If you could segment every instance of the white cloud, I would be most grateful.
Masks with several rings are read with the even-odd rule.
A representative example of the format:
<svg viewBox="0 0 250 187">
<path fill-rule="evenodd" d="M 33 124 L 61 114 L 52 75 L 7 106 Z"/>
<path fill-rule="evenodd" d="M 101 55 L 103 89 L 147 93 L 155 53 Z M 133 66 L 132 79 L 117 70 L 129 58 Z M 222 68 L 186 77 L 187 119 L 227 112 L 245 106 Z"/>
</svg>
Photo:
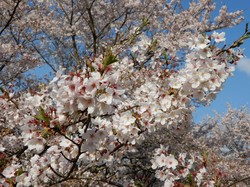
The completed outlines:
<svg viewBox="0 0 250 187">
<path fill-rule="evenodd" d="M 244 58 L 239 61 L 238 66 L 239 70 L 244 72 L 248 74 L 250 77 L 250 58 Z"/>
</svg>

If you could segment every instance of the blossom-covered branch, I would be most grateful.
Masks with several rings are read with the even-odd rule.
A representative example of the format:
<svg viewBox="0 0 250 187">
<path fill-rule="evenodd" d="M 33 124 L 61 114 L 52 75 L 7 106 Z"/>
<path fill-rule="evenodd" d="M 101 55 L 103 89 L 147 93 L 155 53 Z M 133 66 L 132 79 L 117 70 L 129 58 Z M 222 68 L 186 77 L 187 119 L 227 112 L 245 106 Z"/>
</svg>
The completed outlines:
<svg viewBox="0 0 250 187">
<path fill-rule="evenodd" d="M 239 47 L 222 47 L 226 40 L 224 32 L 205 33 L 209 27 L 213 30 L 234 25 L 240 22 L 242 12 L 229 13 L 222 7 L 216 21 L 211 21 L 210 16 L 215 7 L 211 0 L 191 1 L 188 8 L 184 9 L 180 0 L 164 1 L 98 1 L 31 0 L 23 1 L 19 8 L 22 12 L 17 22 L 11 22 L 10 30 L 6 29 L 0 39 L 4 42 L 2 55 L 10 60 L 9 68 L 16 66 L 12 71 L 19 74 L 21 63 L 24 59 L 24 53 L 28 53 L 29 59 L 35 63 L 24 67 L 24 71 L 44 62 L 57 70 L 53 79 L 46 83 L 20 88 L 16 84 L 17 77 L 3 75 L 0 100 L 1 113 L 0 118 L 1 135 L 0 140 L 0 169 L 1 175 L 0 182 L 5 186 L 46 186 L 67 183 L 74 179 L 84 186 L 148 186 L 152 185 L 179 186 L 186 184 L 196 186 L 213 186 L 218 184 L 219 172 L 214 176 L 209 167 L 210 158 L 199 145 L 191 144 L 178 138 L 187 135 L 187 139 L 196 135 L 192 123 L 192 113 L 196 106 L 209 104 L 222 89 L 224 83 L 234 70 L 234 64 L 243 56 Z M 158 144 L 143 148 L 144 143 L 156 136 L 160 132 L 165 132 L 164 136 L 172 141 L 166 142 L 161 139 Z M 244 41 L 248 36 L 248 32 L 239 41 Z M 10 50 L 12 46 L 19 46 L 16 51 Z M 1 73 L 7 73 L 7 65 Z M 201 138 L 198 132 L 197 139 Z"/>
</svg>

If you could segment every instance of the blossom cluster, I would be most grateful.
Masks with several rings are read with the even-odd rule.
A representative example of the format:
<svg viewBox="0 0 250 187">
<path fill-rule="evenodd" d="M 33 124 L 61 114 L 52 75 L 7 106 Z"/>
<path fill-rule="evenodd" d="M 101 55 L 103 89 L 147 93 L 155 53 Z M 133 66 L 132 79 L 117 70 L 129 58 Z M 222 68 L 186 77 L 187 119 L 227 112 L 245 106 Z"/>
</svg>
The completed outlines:
<svg viewBox="0 0 250 187">
<path fill-rule="evenodd" d="M 108 63 L 105 55 L 92 59 L 90 65 L 84 69 L 64 75 L 60 71 L 47 87 L 40 92 L 25 94 L 17 98 L 7 92 L 1 99 L 1 104 L 4 109 L 1 120 L 1 127 L 10 129 L 13 136 L 4 137 L 3 142 L 12 139 L 10 145 L 1 143 L 1 151 L 12 150 L 8 147 L 15 147 L 12 143 L 20 141 L 23 148 L 23 153 L 28 159 L 20 159 L 14 154 L 4 166 L 2 173 L 2 182 L 11 179 L 20 186 L 47 184 L 53 181 L 59 182 L 81 172 L 76 165 L 86 167 L 85 176 L 94 177 L 89 168 L 104 165 L 111 170 L 113 164 L 122 158 L 124 151 L 135 151 L 134 145 L 144 138 L 143 131 L 151 132 L 164 126 L 181 131 L 186 130 L 191 123 L 192 101 L 210 102 L 209 94 L 214 94 L 221 88 L 222 84 L 231 73 L 232 69 L 228 61 L 227 53 L 218 54 L 220 49 L 211 45 L 208 36 L 197 35 L 191 42 L 190 47 L 191 52 L 187 55 L 186 64 L 180 71 L 172 71 L 161 66 L 150 66 L 138 72 L 128 64 L 132 63 L 126 57 L 120 61 Z M 175 170 L 179 163 L 173 155 L 156 155 L 153 159 L 153 169 L 165 167 L 164 172 L 168 169 Z M 169 170 L 169 176 L 162 176 L 161 179 L 170 184 L 179 178 L 171 178 L 172 174 Z M 205 173 L 205 168 L 201 168 L 195 179 L 199 185 L 202 179 L 202 173 Z M 212 37 L 219 42 L 224 41 L 223 34 L 214 33 Z M 186 157 L 182 156 L 182 167 L 192 169 L 190 161 L 184 162 Z M 185 171 L 181 177 L 186 177 L 189 171 Z M 157 171 L 157 179 L 163 171 Z M 138 82 L 138 78 L 144 79 Z"/>
<path fill-rule="evenodd" d="M 213 46 L 209 43 L 213 42 L 206 36 L 198 35 L 190 41 L 189 45 L 191 49 L 196 49 L 188 54 L 186 61 L 189 62 L 186 66 L 171 77 L 170 86 L 173 88 L 178 90 L 185 95 L 193 95 L 194 99 L 201 102 L 209 102 L 214 99 L 215 94 L 219 92 L 223 83 L 231 74 L 235 68 L 228 63 L 231 56 L 226 56 L 225 53 L 220 53 L 217 47 Z M 226 40 L 224 37 L 225 33 L 220 33 L 214 32 L 210 37 L 217 43 L 219 43 Z M 231 51 L 232 55 L 235 52 Z"/>
<path fill-rule="evenodd" d="M 152 163 L 152 168 L 156 170 L 156 178 L 164 182 L 164 187 L 172 187 L 182 183 L 183 184 L 195 185 L 205 187 L 213 187 L 215 183 L 212 179 L 209 180 L 206 175 L 207 175 L 206 164 L 206 160 L 200 155 L 196 153 L 180 153 L 177 159 L 174 155 L 170 154 L 169 153 L 168 147 L 163 147 L 165 146 L 160 145 L 160 147 L 155 150 L 154 156 L 151 161 Z M 181 180 L 183 182 L 177 182 Z"/>
<path fill-rule="evenodd" d="M 243 11 L 228 12 L 226 5 L 220 8 L 219 15 L 213 20 L 210 19 L 210 15 L 216 8 L 215 3 L 210 0 L 205 0 L 191 1 L 188 7 L 182 6 L 185 1 L 175 0 L 168 1 L 158 0 L 132 1 L 128 0 L 120 1 L 77 1 L 70 3 L 66 0 L 59 1 L 55 0 L 35 0 L 31 2 L 29 0 L 5 1 L 0 2 L 0 9 L 2 16 L 0 35 L 0 55 L 1 59 L 0 66 L 0 74 L 1 82 L 7 83 L 15 80 L 18 87 L 30 87 L 33 78 L 28 78 L 22 75 L 32 68 L 45 64 L 55 73 L 59 66 L 70 67 L 81 65 L 81 60 L 92 54 L 99 56 L 102 51 L 101 49 L 104 43 L 119 45 L 123 51 L 133 49 L 132 44 L 137 40 L 136 36 L 131 38 L 131 33 L 137 36 L 144 32 L 147 33 L 144 39 L 151 38 L 157 39 L 160 46 L 166 49 L 172 55 L 176 55 L 181 48 L 186 47 L 187 42 L 186 38 L 192 38 L 194 32 L 204 33 L 210 31 L 232 26 L 241 23 Z M 138 55 L 139 61 L 144 60 L 144 56 Z M 141 44 L 138 48 L 145 47 Z"/>
</svg>

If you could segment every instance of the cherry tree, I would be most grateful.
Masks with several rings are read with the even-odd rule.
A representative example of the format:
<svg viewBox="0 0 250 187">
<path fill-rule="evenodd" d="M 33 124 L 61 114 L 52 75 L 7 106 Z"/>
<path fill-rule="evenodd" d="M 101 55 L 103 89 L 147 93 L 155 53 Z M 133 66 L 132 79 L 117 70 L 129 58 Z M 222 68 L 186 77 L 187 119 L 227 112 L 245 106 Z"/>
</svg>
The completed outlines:
<svg viewBox="0 0 250 187">
<path fill-rule="evenodd" d="M 249 167 L 250 150 L 249 149 L 249 135 L 250 129 L 249 116 L 250 118 L 249 110 L 245 107 L 238 109 L 233 109 L 228 105 L 228 109 L 225 115 L 216 114 L 216 117 L 209 117 L 203 120 L 200 124 L 196 126 L 192 129 L 192 133 L 195 140 L 199 142 L 199 144 L 205 147 L 212 156 L 216 165 L 214 169 L 217 167 L 222 181 L 226 184 L 230 184 L 229 186 L 237 185 L 242 186 L 246 186 L 250 184 Z"/>
<path fill-rule="evenodd" d="M 1 61 L 2 81 L 0 103 L 2 111 L 0 115 L 1 136 L 0 141 L 0 169 L 1 175 L 0 182 L 5 186 L 47 186 L 61 184 L 69 185 L 72 180 L 83 186 L 182 186 L 186 184 L 197 186 L 215 186 L 219 184 L 207 166 L 206 158 L 201 149 L 189 149 L 188 142 L 183 142 L 175 148 L 174 138 L 170 141 L 165 141 L 161 138 L 158 145 L 143 149 L 143 145 L 158 133 L 166 129 L 165 137 L 184 136 L 192 131 L 192 113 L 196 106 L 209 104 L 221 90 L 224 83 L 234 70 L 234 65 L 243 55 L 239 47 L 249 36 L 248 26 L 243 35 L 231 45 L 225 44 L 225 33 L 216 30 L 238 24 L 243 19 L 241 10 L 230 14 L 225 6 L 221 7 L 218 16 L 211 20 L 211 13 L 217 6 L 210 0 L 190 1 L 188 5 L 180 0 L 162 1 L 136 1 L 126 0 L 122 1 L 86 0 L 80 1 L 70 0 L 28 0 L 10 1 L 4 0 L 2 6 L 9 8 L 3 14 L 6 18 L 1 27 L 1 45 L 4 50 L 3 54 L 12 60 Z M 56 76 L 48 83 L 32 89 L 30 85 L 21 90 L 16 88 L 16 74 L 22 75 L 21 66 L 27 60 L 23 71 L 45 64 L 51 68 Z M 8 68 L 14 71 L 8 74 Z"/>
<path fill-rule="evenodd" d="M 215 186 L 249 186 L 250 183 L 249 168 L 249 110 L 245 107 L 238 109 L 233 109 L 229 106 L 226 114 L 221 115 L 217 113 L 215 117 L 208 117 L 198 124 L 192 124 L 190 131 L 180 134 L 180 132 L 177 133 L 167 128 L 163 128 L 153 133 L 141 144 L 137 146 L 139 153 L 135 153 L 126 157 L 127 158 L 140 158 L 133 162 L 139 169 L 140 165 L 151 167 L 151 162 L 153 162 L 153 167 L 159 167 L 160 170 L 155 174 L 158 179 L 164 179 L 167 173 L 166 171 L 171 172 L 173 167 L 176 167 L 174 171 L 185 173 L 190 164 L 193 164 L 190 158 L 195 158 L 200 161 L 198 165 L 194 165 L 195 170 L 191 170 L 192 176 L 186 173 L 187 178 L 179 178 L 175 185 L 178 186 L 182 186 L 179 184 L 188 184 L 191 186 L 195 186 L 194 179 L 198 180 L 200 175 L 197 176 L 197 171 L 204 175 L 203 177 L 209 178 L 213 180 Z M 171 154 L 179 155 L 178 163 L 174 160 L 173 161 Z M 172 161 L 163 167 L 162 159 L 167 162 Z M 178 167 L 178 164 L 187 166 L 185 167 Z M 153 160 L 149 161 L 153 154 Z M 206 172 L 204 172 L 204 167 L 206 168 Z M 191 153 L 193 157 L 189 157 Z M 133 175 L 137 175 L 135 171 Z M 159 144 L 161 145 L 159 149 Z"/>
<path fill-rule="evenodd" d="M 147 0 L 142 2 L 138 1 L 112 1 L 86 0 L 82 1 L 74 0 L 3 0 L 0 5 L 2 17 L 0 34 L 1 46 L 1 57 L 0 68 L 1 84 L 5 86 L 11 82 L 13 85 L 13 80 L 17 81 L 16 87 L 20 87 L 24 90 L 35 83 L 22 74 L 31 68 L 45 64 L 55 73 L 60 66 L 64 67 L 68 70 L 76 70 L 80 67 L 84 66 L 89 57 L 104 55 L 111 47 L 118 48 L 116 54 L 123 55 L 127 55 L 139 66 L 153 59 L 154 53 L 161 50 L 155 48 L 156 41 L 159 43 L 156 45 L 165 50 L 166 56 L 166 60 L 169 64 L 173 61 L 179 61 L 176 58 L 172 59 L 178 51 L 187 47 L 185 38 L 189 38 L 193 35 L 193 31 L 203 33 L 235 25 L 239 23 L 242 19 L 240 11 L 232 13 L 228 13 L 225 5 L 221 10 L 219 15 L 212 21 L 210 17 L 211 12 L 215 9 L 215 5 L 212 0 L 206 1 L 191 2 L 190 7 L 184 8 L 181 1 L 172 1 L 168 3 L 162 0 L 154 1 Z M 144 53 L 147 52 L 145 58 L 143 54 L 139 55 L 139 61 L 135 57 L 140 52 L 136 51 L 139 40 L 146 41 Z M 150 49 L 145 49 L 150 42 L 153 44 Z M 140 50 L 145 45 L 141 42 Z M 136 53 L 130 53 L 131 49 Z"/>
<path fill-rule="evenodd" d="M 24 19 L 28 14 L 31 8 L 28 6 L 27 1 L 19 0 L 4 0 L 0 2 L 0 12 L 1 16 L 0 29 L 0 87 L 8 87 L 16 81 L 16 86 L 21 87 L 23 80 L 28 79 L 23 74 L 33 68 L 40 64 L 41 66 L 40 60 L 36 56 L 38 55 L 33 54 L 34 50 L 26 45 L 28 45 L 24 35 L 22 32 L 25 32 L 28 28 L 23 26 L 18 28 L 18 24 L 22 24 Z"/>
</svg>

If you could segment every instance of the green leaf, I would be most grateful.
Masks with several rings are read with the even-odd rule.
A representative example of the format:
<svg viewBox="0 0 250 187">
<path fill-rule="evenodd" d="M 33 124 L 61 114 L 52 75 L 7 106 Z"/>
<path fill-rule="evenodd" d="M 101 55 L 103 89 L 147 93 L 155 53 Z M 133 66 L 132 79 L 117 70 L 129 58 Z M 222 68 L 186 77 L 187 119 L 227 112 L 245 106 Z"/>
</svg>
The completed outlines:
<svg viewBox="0 0 250 187">
<path fill-rule="evenodd" d="M 143 18 L 142 21 L 142 27 L 144 27 L 148 25 L 150 23 L 148 18 Z"/>
<path fill-rule="evenodd" d="M 25 172 L 22 170 L 24 169 L 20 168 L 16 171 L 16 175 L 19 176 Z"/>
<path fill-rule="evenodd" d="M 104 68 L 108 68 L 106 67 L 115 62 L 117 62 L 116 56 L 112 54 L 112 52 L 113 51 L 109 50 L 105 57 L 103 61 Z"/>
<path fill-rule="evenodd" d="M 51 132 L 50 129 L 45 127 L 45 129 L 44 127 L 41 131 L 41 136 L 46 139 L 50 137 L 51 136 Z"/>
<path fill-rule="evenodd" d="M 135 180 L 134 183 L 135 186 L 138 187 L 143 187 L 142 183 L 138 180 Z"/>
<path fill-rule="evenodd" d="M 39 107 L 39 109 L 38 114 L 34 116 L 35 118 L 44 122 L 45 122 L 49 123 L 50 119 L 49 118 L 46 114 L 44 109 L 41 107 Z"/>
<path fill-rule="evenodd" d="M 187 177 L 187 180 L 188 184 L 193 185 L 194 181 L 192 174 L 189 173 Z"/>
</svg>

